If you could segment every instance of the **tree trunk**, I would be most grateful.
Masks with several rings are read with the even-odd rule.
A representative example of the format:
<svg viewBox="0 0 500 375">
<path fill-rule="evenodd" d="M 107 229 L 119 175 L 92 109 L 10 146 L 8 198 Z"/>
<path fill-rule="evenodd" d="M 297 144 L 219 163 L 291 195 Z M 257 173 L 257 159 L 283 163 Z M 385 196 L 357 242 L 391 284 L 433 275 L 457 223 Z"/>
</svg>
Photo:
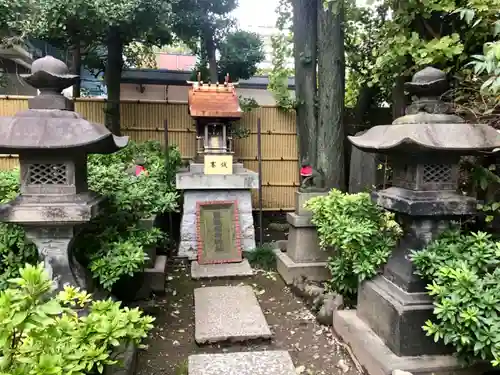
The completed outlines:
<svg viewBox="0 0 500 375">
<path fill-rule="evenodd" d="M 366 173 L 362 170 L 354 170 L 350 167 L 357 164 L 352 162 L 352 158 L 362 154 L 353 151 L 354 148 L 347 138 L 347 135 L 354 135 L 359 132 L 363 131 L 374 125 L 367 116 L 370 112 L 373 101 L 379 90 L 378 87 L 370 87 L 366 84 L 363 84 L 360 88 L 353 115 L 353 125 L 344 128 L 346 137 L 344 142 L 345 174 L 346 187 L 350 193 L 356 193 L 360 191 L 357 181 L 353 184 L 356 186 L 350 187 L 358 177 Z M 368 175 L 372 172 L 370 171 L 366 171 Z M 374 158 L 370 157 L 370 161 Z M 364 186 L 367 184 L 360 184 Z"/>
<path fill-rule="evenodd" d="M 297 115 L 296 117 L 299 152 L 300 161 L 305 160 L 312 166 L 316 167 L 317 143 L 316 99 L 317 85 L 316 62 L 317 25 L 316 6 L 318 0 L 293 0 L 293 29 L 294 51 L 295 73 L 295 88 L 297 105 L 296 110 Z"/>
<path fill-rule="evenodd" d="M 404 84 L 406 81 L 406 77 L 402 75 L 397 77 L 395 81 L 395 85 L 392 90 L 392 103 L 393 101 L 392 111 L 393 119 L 399 118 L 405 114 L 406 105 L 407 103 L 404 88 Z"/>
<path fill-rule="evenodd" d="M 344 102 L 345 72 L 344 49 L 343 16 L 343 0 L 337 0 L 335 4 L 329 3 L 328 9 L 324 9 L 322 2 L 317 5 L 318 27 L 318 103 L 317 164 L 317 169 L 324 174 L 326 187 L 339 189 L 344 191 L 346 186 L 345 174 L 344 125 Z"/>
<path fill-rule="evenodd" d="M 214 38 L 212 30 L 208 29 L 204 32 L 203 41 L 209 66 L 209 70 L 210 80 L 213 83 L 217 83 L 218 81 L 217 63 L 216 58 L 216 51 Z"/>
<path fill-rule="evenodd" d="M 123 43 L 118 29 L 113 28 L 110 31 L 107 42 L 107 48 L 108 54 L 105 75 L 108 97 L 106 102 L 105 115 L 105 125 L 114 135 L 121 135 L 120 124 L 120 87 L 123 62 Z"/>
<path fill-rule="evenodd" d="M 76 38 L 75 42 L 72 48 L 72 67 L 71 72 L 75 75 L 81 75 L 82 60 L 80 42 L 78 38 Z M 73 98 L 79 98 L 81 94 L 81 78 L 73 85 Z"/>
</svg>

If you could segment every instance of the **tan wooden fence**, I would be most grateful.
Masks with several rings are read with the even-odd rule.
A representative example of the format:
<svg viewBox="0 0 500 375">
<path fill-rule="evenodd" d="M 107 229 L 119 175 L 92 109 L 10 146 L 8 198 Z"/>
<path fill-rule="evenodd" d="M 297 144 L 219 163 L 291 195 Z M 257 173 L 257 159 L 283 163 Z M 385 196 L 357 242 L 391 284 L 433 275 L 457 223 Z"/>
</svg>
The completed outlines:
<svg viewBox="0 0 500 375">
<path fill-rule="evenodd" d="M 275 107 L 262 107 L 245 114 L 239 125 L 250 130 L 249 137 L 237 140 L 235 144 L 235 155 L 242 160 L 247 169 L 258 171 L 257 154 L 257 119 L 261 118 L 262 130 L 262 156 L 263 206 L 266 211 L 294 210 L 294 194 L 298 185 L 298 165 L 295 117 L 293 113 L 283 113 Z M 187 103 L 180 103 L 161 101 L 130 101 L 124 100 L 121 104 L 121 124 L 123 133 L 130 136 L 135 141 L 157 140 L 164 143 L 164 125 L 167 120 L 169 144 L 175 144 L 179 146 L 183 158 L 188 159 L 195 155 L 195 136 L 193 122 L 187 111 Z M 76 104 L 76 109 L 91 122 L 104 123 L 104 101 L 96 99 L 79 99 Z M 12 116 L 18 111 L 27 108 L 27 97 L 0 96 L 0 116 Z M 15 168 L 18 164 L 16 155 L 0 155 L 0 169 L 8 169 Z M 253 191 L 254 207 L 257 207 L 257 191 Z"/>
</svg>

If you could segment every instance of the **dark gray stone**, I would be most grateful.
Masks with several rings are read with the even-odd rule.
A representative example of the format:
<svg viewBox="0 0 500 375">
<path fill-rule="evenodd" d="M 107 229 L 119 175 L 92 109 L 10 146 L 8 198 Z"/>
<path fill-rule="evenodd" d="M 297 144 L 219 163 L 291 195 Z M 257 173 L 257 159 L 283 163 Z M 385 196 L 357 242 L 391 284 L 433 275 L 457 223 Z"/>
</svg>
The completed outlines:
<svg viewBox="0 0 500 375">
<path fill-rule="evenodd" d="M 481 374 L 489 367 L 485 366 L 468 366 L 455 356 L 451 355 L 398 356 L 389 349 L 384 343 L 370 328 L 365 322 L 358 317 L 355 310 L 344 310 L 335 312 L 333 325 L 336 333 L 352 350 L 356 358 L 369 375 L 392 375 L 393 370 L 399 370 L 408 371 L 416 375 L 474 375 Z"/>
<path fill-rule="evenodd" d="M 433 304 L 427 293 L 408 293 L 402 290 L 382 276 L 363 283 L 358 293 L 357 315 L 368 324 L 394 354 L 402 356 L 430 355 L 452 353 L 454 348 L 444 346 L 441 342 L 435 343 L 433 338 L 425 335 L 422 328 L 426 321 L 432 318 Z"/>
<path fill-rule="evenodd" d="M 138 351 L 136 346 L 132 344 L 129 344 L 122 353 L 119 354 L 117 358 L 119 362 L 116 364 L 105 367 L 103 375 L 134 375 L 136 368 Z"/>
<path fill-rule="evenodd" d="M 352 149 L 350 158 L 349 181 L 349 193 L 357 193 L 371 190 L 376 185 L 377 169 L 377 160 L 375 155 L 364 152 L 352 146 Z"/>
<path fill-rule="evenodd" d="M 161 255 L 156 257 L 155 264 L 153 268 L 148 268 L 144 270 L 144 274 L 145 284 L 149 286 L 152 291 L 156 293 L 164 293 L 165 291 L 166 272 L 167 266 L 167 256 Z"/>
</svg>

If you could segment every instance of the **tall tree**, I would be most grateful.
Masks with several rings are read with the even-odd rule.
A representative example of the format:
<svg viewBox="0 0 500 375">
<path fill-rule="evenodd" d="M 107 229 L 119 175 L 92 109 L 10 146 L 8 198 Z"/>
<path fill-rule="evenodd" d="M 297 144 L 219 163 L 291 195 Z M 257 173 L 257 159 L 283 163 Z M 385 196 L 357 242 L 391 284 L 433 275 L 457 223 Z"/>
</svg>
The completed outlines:
<svg viewBox="0 0 500 375">
<path fill-rule="evenodd" d="M 223 40 L 219 42 L 219 58 L 216 62 L 217 81 L 222 82 L 228 73 L 233 82 L 242 79 L 247 79 L 253 76 L 257 70 L 257 64 L 264 60 L 265 57 L 263 49 L 263 43 L 259 35 L 254 33 L 240 30 L 237 30 L 226 35 Z M 196 65 L 193 75 L 193 79 L 196 79 L 197 73 L 201 73 L 203 81 L 211 76 L 205 60 L 201 59 Z"/>
<path fill-rule="evenodd" d="M 123 60 L 124 47 L 135 41 L 147 46 L 167 44 L 171 41 L 171 0 L 40 0 L 35 2 L 28 0 L 16 0 L 11 4 L 6 0 L 1 0 L 0 7 L 5 4 L 10 12 L 16 11 L 18 4 L 23 2 L 27 11 L 16 19 L 16 30 L 26 29 L 28 36 L 33 36 L 65 49 L 73 50 L 73 59 L 72 70 L 79 75 L 82 58 L 82 47 L 85 47 L 85 52 L 93 51 L 90 57 L 105 61 L 105 76 L 108 93 L 108 99 L 106 103 L 106 126 L 116 134 L 120 134 L 120 85 Z"/>
<path fill-rule="evenodd" d="M 53 46 L 66 50 L 70 50 L 72 54 L 72 62 L 70 68 L 73 74 L 80 74 L 82 55 L 82 50 L 93 44 L 100 35 L 101 31 L 100 26 L 92 27 L 88 25 L 99 25 L 101 21 L 98 17 L 98 11 L 95 3 L 81 0 L 40 0 L 33 2 L 26 0 L 17 0 L 17 6 L 23 4 L 24 8 L 24 14 L 16 16 L 16 25 L 12 25 L 14 30 L 18 31 L 22 30 L 22 36 L 34 38 L 50 42 Z M 73 96 L 78 97 L 80 94 L 80 82 L 76 82 L 73 88 Z M 15 8 L 11 8 L 7 12 L 16 12 Z M 85 22 L 81 22 L 83 18 Z"/>
<path fill-rule="evenodd" d="M 238 0 L 215 0 L 211 1 L 201 0 L 179 0 L 173 4 L 173 12 L 175 16 L 174 31 L 178 38 L 189 45 L 193 50 L 197 52 L 202 61 L 208 64 L 210 81 L 216 82 L 218 78 L 216 52 L 219 46 L 219 42 L 223 40 L 229 29 L 234 24 L 234 20 L 228 15 L 238 6 Z"/>
<path fill-rule="evenodd" d="M 306 159 L 310 165 L 316 166 L 317 154 L 317 133 L 316 110 L 316 95 L 317 77 L 316 72 L 317 52 L 317 16 L 318 0 L 292 0 L 293 8 L 293 28 L 295 73 L 297 128 L 300 160 Z"/>
<path fill-rule="evenodd" d="M 263 61 L 265 57 L 263 49 L 263 42 L 259 35 L 255 33 L 241 30 L 237 30 L 228 34 L 219 44 L 220 59 L 217 63 L 217 69 L 219 78 L 227 73 L 235 80 L 242 79 L 247 79 L 256 74 L 258 64 Z"/>
<path fill-rule="evenodd" d="M 104 32 L 107 49 L 107 63 L 105 71 L 105 76 L 108 93 L 108 99 L 106 103 L 106 126 L 115 134 L 120 134 L 120 91 L 121 75 L 124 63 L 123 59 L 124 47 L 134 41 L 143 43 L 145 45 L 155 45 L 159 46 L 170 43 L 172 39 L 171 29 L 172 21 L 172 1 L 168 0 L 106 0 L 108 6 L 100 8 L 101 19 L 106 21 L 107 27 Z"/>
<path fill-rule="evenodd" d="M 324 175 L 326 188 L 346 189 L 344 150 L 344 103 L 345 69 L 343 19 L 344 11 L 343 0 L 329 1 L 326 6 L 320 2 L 317 9 L 318 19 L 318 105 L 317 132 L 317 153 L 316 168 Z"/>
</svg>

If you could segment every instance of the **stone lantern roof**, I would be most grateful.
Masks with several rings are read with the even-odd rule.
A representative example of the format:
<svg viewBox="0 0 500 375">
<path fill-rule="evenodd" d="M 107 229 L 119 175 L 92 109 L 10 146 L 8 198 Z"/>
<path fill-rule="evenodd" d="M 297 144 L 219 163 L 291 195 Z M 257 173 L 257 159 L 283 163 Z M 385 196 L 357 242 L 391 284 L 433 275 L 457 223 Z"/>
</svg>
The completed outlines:
<svg viewBox="0 0 500 375">
<path fill-rule="evenodd" d="M 69 68 L 62 62 L 49 55 L 35 61 L 32 65 L 32 73 L 21 77 L 29 84 L 40 91 L 40 95 L 29 99 L 29 109 L 18 113 L 11 117 L 0 117 L 0 153 L 24 153 L 36 151 L 76 151 L 87 154 L 92 153 L 112 153 L 127 145 L 129 137 L 119 137 L 114 135 L 102 125 L 93 123 L 86 120 L 79 114 L 73 111 L 74 104 L 61 94 L 62 90 L 72 85 L 78 80 L 78 76 L 69 74 Z"/>
<path fill-rule="evenodd" d="M 414 75 L 412 81 L 405 84 L 405 88 L 413 97 L 413 103 L 406 109 L 406 115 L 397 119 L 390 125 L 375 126 L 359 136 L 349 136 L 348 138 L 354 146 L 366 152 L 385 153 L 439 151 L 470 155 L 478 152 L 491 150 L 500 146 L 500 134 L 492 127 L 486 124 L 474 124 L 466 123 L 461 117 L 451 114 L 449 106 L 439 99 L 448 88 L 448 83 L 444 72 L 428 66 Z"/>
</svg>

